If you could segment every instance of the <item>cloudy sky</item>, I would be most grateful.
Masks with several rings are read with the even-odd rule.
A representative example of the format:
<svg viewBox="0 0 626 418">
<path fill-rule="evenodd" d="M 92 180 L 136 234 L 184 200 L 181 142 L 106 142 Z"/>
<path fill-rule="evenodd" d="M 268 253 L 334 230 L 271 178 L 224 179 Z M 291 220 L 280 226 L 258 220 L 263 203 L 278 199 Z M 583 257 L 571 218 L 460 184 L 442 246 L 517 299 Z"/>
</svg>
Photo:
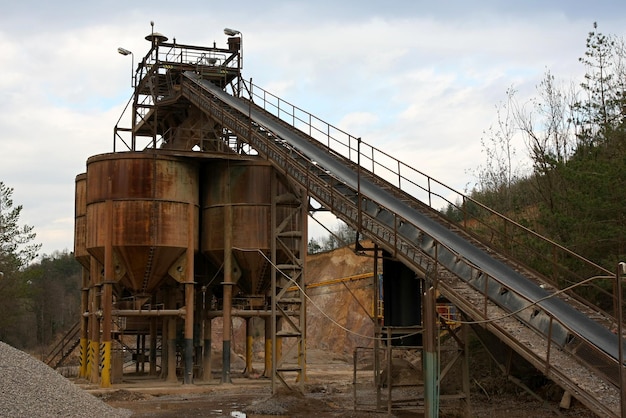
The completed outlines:
<svg viewBox="0 0 626 418">
<path fill-rule="evenodd" d="M 144 36 L 151 32 L 150 21 L 155 21 L 155 30 L 182 44 L 227 46 L 223 27 L 239 29 L 244 35 L 244 74 L 245 78 L 358 137 L 461 191 L 474 180 L 471 174 L 484 159 L 480 144 L 485 130 L 495 123 L 496 106 L 505 100 L 506 89 L 516 88 L 520 100 L 531 97 L 547 69 L 561 80 L 578 82 L 585 70 L 577 61 L 584 54 L 586 37 L 596 20 L 602 33 L 624 37 L 626 30 L 626 3 L 617 0 L 443 1 L 398 0 L 391 2 L 362 0 L 238 1 L 189 0 L 182 2 L 149 1 L 0 1 L 0 180 L 14 189 L 14 204 L 24 205 L 21 222 L 34 226 L 44 254 L 73 248 L 74 176 L 85 171 L 88 156 L 112 151 L 113 128 L 130 96 L 131 60 L 116 53 L 120 45 L 141 58 L 149 49 Z M 337 225 L 329 219 L 331 229 Z"/>
</svg>

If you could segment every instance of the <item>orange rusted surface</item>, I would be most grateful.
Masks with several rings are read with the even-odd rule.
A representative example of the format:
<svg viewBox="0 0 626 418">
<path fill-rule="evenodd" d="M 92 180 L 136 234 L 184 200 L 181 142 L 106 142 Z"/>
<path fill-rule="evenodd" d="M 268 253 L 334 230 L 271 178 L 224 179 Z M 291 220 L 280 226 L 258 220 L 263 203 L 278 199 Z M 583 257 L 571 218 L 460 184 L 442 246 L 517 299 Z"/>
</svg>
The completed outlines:
<svg viewBox="0 0 626 418">
<path fill-rule="evenodd" d="M 203 227 L 201 232 L 202 242 L 202 252 L 218 267 L 222 265 L 224 253 L 224 235 L 228 227 L 224 221 L 225 217 L 224 213 L 227 208 L 232 208 L 232 239 L 233 255 L 242 275 L 236 285 L 247 295 L 262 291 L 265 286 L 261 283 L 270 269 L 265 269 L 267 261 L 263 254 L 269 256 L 271 240 L 271 186 L 272 167 L 265 162 L 237 161 L 218 161 L 204 167 L 202 173 L 204 186 L 202 204 Z M 247 249 L 252 251 L 241 251 Z"/>
<path fill-rule="evenodd" d="M 126 153 L 106 154 L 90 157 L 87 163 L 87 176 L 86 247 L 90 254 L 102 263 L 104 259 L 104 253 L 108 224 L 107 201 L 112 201 L 111 207 L 113 212 L 111 229 L 116 271 L 122 271 L 124 276 L 118 278 L 122 285 L 134 293 L 148 293 L 157 288 L 167 274 L 168 270 L 186 250 L 189 242 L 188 235 L 193 231 L 194 252 L 199 248 L 197 235 L 199 194 L 197 165 L 189 161 L 169 156 L 130 152 Z M 189 211 L 189 205 L 193 205 L 193 210 Z M 193 228 L 188 226 L 193 221 Z"/>
<path fill-rule="evenodd" d="M 88 270 L 90 266 L 90 256 L 86 248 L 86 216 L 87 208 L 86 199 L 87 177 L 87 173 L 83 173 L 76 176 L 75 185 L 75 218 L 74 241 L 74 253 L 75 257 L 80 264 Z"/>
</svg>

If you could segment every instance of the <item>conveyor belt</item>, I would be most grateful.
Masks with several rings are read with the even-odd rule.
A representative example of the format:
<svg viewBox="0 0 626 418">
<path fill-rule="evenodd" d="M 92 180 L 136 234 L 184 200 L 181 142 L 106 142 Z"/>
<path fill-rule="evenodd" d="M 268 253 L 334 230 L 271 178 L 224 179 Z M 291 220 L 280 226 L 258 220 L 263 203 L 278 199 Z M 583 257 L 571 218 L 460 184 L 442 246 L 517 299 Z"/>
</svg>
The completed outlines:
<svg viewBox="0 0 626 418">
<path fill-rule="evenodd" d="M 433 220 L 414 210 L 405 203 L 397 199 L 387 191 L 363 178 L 359 181 L 361 194 L 368 197 L 416 225 L 423 231 L 465 258 L 481 270 L 498 279 L 530 301 L 536 302 L 549 296 L 548 292 L 512 269 Z M 207 81 L 201 81 L 206 89 L 233 108 L 249 116 L 252 120 L 287 142 L 301 153 L 327 170 L 347 185 L 356 190 L 357 186 L 357 173 L 333 156 L 282 126 L 256 108 L 248 106 L 247 102 L 232 96 Z M 617 338 L 615 334 L 590 319 L 561 300 L 554 298 L 549 298 L 538 303 L 541 307 L 562 321 L 570 328 L 604 352 L 617 359 Z"/>
<path fill-rule="evenodd" d="M 353 202 L 360 200 L 362 211 L 372 219 L 397 231 L 405 242 L 409 242 L 423 254 L 431 255 L 440 264 L 478 290 L 486 288 L 489 297 L 498 305 L 511 313 L 526 307 L 530 301 L 535 302 L 544 312 L 536 316 L 518 315 L 519 319 L 563 348 L 574 336 L 585 341 L 616 361 L 618 357 L 618 341 L 617 336 L 561 299 L 549 297 L 550 293 L 535 283 L 464 238 L 402 200 L 388 186 L 382 187 L 373 174 L 363 175 L 364 170 L 356 171 L 353 163 L 326 149 L 306 134 L 294 130 L 269 113 L 245 100 L 228 94 L 208 81 L 202 79 L 192 73 L 185 73 L 190 85 L 202 87 L 202 100 L 222 102 L 229 111 L 236 110 L 254 123 L 256 127 L 274 138 L 279 138 L 286 148 L 296 150 L 301 165 L 305 162 L 328 174 L 329 186 L 338 191 L 345 190 L 346 199 Z M 288 170 L 281 166 L 286 160 L 273 157 L 268 151 L 266 157 L 279 169 Z M 397 229 L 398 217 L 408 222 Z M 497 278 L 498 284 L 489 281 L 486 276 Z M 552 322 L 548 316 L 558 317 L 558 322 Z M 379 236 L 369 236 L 375 241 L 380 240 Z M 503 292 L 502 287 L 508 288 L 512 292 Z M 424 270 L 424 266 L 416 264 L 417 268 Z M 382 246 L 389 243 L 379 242 Z M 358 199 L 355 192 L 358 188 Z"/>
</svg>

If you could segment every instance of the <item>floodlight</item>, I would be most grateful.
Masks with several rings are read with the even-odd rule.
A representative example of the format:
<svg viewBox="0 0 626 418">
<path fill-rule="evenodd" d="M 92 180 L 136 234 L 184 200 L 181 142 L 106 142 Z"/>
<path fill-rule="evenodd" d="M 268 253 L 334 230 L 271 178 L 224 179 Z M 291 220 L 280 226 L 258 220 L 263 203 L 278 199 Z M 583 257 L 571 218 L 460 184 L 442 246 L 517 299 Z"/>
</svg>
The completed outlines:
<svg viewBox="0 0 626 418">
<path fill-rule="evenodd" d="M 237 30 L 230 28 L 224 28 L 224 34 L 228 36 L 234 36 L 240 34 L 241 34 L 241 32 Z"/>
</svg>

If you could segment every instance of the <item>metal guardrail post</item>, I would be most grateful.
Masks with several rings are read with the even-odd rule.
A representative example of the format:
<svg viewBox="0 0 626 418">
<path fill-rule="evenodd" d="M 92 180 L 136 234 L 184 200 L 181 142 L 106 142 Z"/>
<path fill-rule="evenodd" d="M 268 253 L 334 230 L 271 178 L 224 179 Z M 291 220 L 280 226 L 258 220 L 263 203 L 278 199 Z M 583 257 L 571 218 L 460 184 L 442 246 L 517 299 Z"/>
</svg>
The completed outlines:
<svg viewBox="0 0 626 418">
<path fill-rule="evenodd" d="M 361 155 L 361 139 L 360 136 L 357 140 L 357 223 L 358 227 L 357 229 L 357 233 L 361 233 L 362 224 L 361 197 L 361 163 L 360 159 Z"/>
<path fill-rule="evenodd" d="M 550 316 L 550 317 L 547 342 L 546 357 L 546 367 L 545 371 L 547 375 L 550 368 L 550 353 L 552 342 L 553 317 L 551 314 Z"/>
</svg>

